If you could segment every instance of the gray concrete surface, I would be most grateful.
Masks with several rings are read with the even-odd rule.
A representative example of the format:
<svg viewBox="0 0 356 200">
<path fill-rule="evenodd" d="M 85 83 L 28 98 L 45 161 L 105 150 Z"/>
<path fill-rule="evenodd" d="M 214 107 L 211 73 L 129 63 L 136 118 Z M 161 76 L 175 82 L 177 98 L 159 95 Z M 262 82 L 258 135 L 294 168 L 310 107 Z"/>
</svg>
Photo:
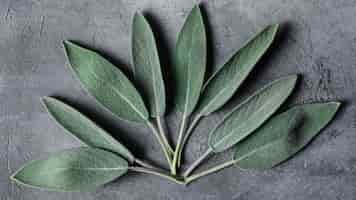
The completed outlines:
<svg viewBox="0 0 356 200">
<path fill-rule="evenodd" d="M 60 97 L 86 114 L 129 146 L 137 155 L 157 163 L 164 163 L 163 156 L 155 140 L 145 127 L 116 119 L 101 108 L 86 93 L 68 70 L 61 43 L 65 39 L 72 39 L 101 52 L 127 73 L 130 65 L 130 30 L 132 17 L 135 11 L 142 11 L 149 17 L 158 38 L 164 67 L 169 70 L 169 58 L 172 51 L 177 33 L 189 11 L 197 1 L 181 0 L 106 0 L 101 2 L 92 0 L 0 0 L 0 187 L 0 200 L 92 200 L 96 199 L 121 200 L 247 200 L 302 200 L 306 199 L 315 200 L 356 200 L 356 194 L 356 66 L 356 0 L 214 0 L 202 2 L 210 39 L 209 72 L 213 71 L 251 36 L 268 23 L 282 23 L 282 30 L 277 43 L 256 69 L 230 103 L 221 111 L 201 122 L 188 146 L 186 162 L 194 160 L 206 147 L 207 133 L 226 110 L 237 104 L 249 93 L 271 80 L 289 74 L 298 73 L 302 75 L 299 88 L 288 104 L 307 102 L 339 100 L 345 104 L 332 124 L 315 139 L 310 146 L 288 162 L 277 168 L 263 172 L 247 171 L 231 168 L 194 183 L 188 187 L 183 187 L 152 176 L 131 174 L 92 192 L 74 193 L 56 193 L 20 187 L 10 183 L 7 177 L 27 161 L 44 156 L 50 152 L 79 145 L 51 120 L 40 103 L 40 97 L 48 95 Z M 169 114 L 168 120 L 170 129 L 175 132 L 177 125 L 175 114 Z M 228 152 L 211 159 L 210 165 L 231 156 Z"/>
</svg>

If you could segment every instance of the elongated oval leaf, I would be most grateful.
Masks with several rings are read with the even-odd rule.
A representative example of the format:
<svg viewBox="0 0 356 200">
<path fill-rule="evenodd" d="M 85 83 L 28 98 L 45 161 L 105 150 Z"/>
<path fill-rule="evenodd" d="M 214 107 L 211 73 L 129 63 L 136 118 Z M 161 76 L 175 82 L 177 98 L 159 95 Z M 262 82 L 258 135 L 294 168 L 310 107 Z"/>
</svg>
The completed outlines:
<svg viewBox="0 0 356 200">
<path fill-rule="evenodd" d="M 50 190 L 63 191 L 71 191 L 88 190 L 109 182 L 125 174 L 128 170 L 128 164 L 126 160 L 110 152 L 100 149 L 85 147 L 81 147 L 63 151 L 61 152 L 52 154 L 46 159 L 31 161 L 13 175 L 11 179 L 22 185 L 38 188 L 42 188 Z"/>
<path fill-rule="evenodd" d="M 225 104 L 233 95 L 252 70 L 253 68 L 272 43 L 278 29 L 278 25 L 273 25 L 266 28 L 251 40 L 241 49 L 234 54 L 226 64 L 209 79 L 205 86 L 198 105 L 197 111 L 196 111 L 199 115 L 206 116 L 215 111 Z"/>
<path fill-rule="evenodd" d="M 288 159 L 294 155 L 304 147 L 330 122 L 337 111 L 341 103 L 333 102 L 328 103 L 308 104 L 297 106 L 292 109 L 298 109 L 302 111 L 303 115 L 302 121 L 301 125 L 297 127 L 294 131 L 290 133 L 288 137 L 284 137 L 278 140 L 272 145 L 269 146 L 262 151 L 255 152 L 255 153 L 248 156 L 238 162 L 237 163 L 239 167 L 247 169 L 255 169 L 259 170 L 268 169 L 273 167 L 279 164 Z M 242 149 L 246 148 L 247 143 L 243 143 L 240 145 L 236 146 L 236 150 L 235 157 L 239 157 L 242 153 L 238 149 Z M 262 134 L 266 134 L 266 128 L 258 130 L 254 135 Z M 283 126 L 282 121 L 275 121 L 273 126 Z"/>
<path fill-rule="evenodd" d="M 296 107 L 274 117 L 266 122 L 263 126 L 259 128 L 245 139 L 238 143 L 234 147 L 235 152 L 234 155 L 234 160 L 238 162 L 243 159 L 256 153 L 264 151 L 270 147 L 268 146 L 274 145 L 280 140 L 286 138 L 296 130 L 302 124 L 303 120 L 303 112 L 298 108 L 300 107 Z"/>
<path fill-rule="evenodd" d="M 65 41 L 64 44 L 67 56 L 74 72 L 82 84 L 89 92 L 92 95 L 104 106 L 117 116 L 124 119 L 137 122 L 145 122 L 148 118 L 148 113 L 144 103 L 141 97 L 133 85 L 121 71 L 97 53 L 79 46 L 69 41 Z"/>
<path fill-rule="evenodd" d="M 193 8 L 185 22 L 184 26 L 179 34 L 176 46 L 174 69 L 174 75 L 176 91 L 175 102 L 175 107 L 179 111 L 188 115 L 193 111 L 197 103 L 201 90 L 204 79 L 204 75 L 206 70 L 206 37 L 203 19 L 198 6 Z"/>
<path fill-rule="evenodd" d="M 160 64 L 159 58 L 155 41 L 153 33 L 148 23 L 144 17 L 140 14 L 136 13 L 134 17 L 133 23 L 132 34 L 132 54 L 133 58 L 135 79 L 139 84 L 142 89 L 144 95 L 147 99 L 149 104 L 150 115 L 153 117 L 162 116 L 165 111 L 166 102 L 165 97 L 165 91 Z"/>
<path fill-rule="evenodd" d="M 278 109 L 291 93 L 296 83 L 297 77 L 298 76 L 294 75 L 276 80 L 259 91 L 239 105 L 223 119 L 221 123 L 209 134 L 209 147 L 215 152 L 220 152 L 229 148 L 246 137 L 259 127 Z"/>
<path fill-rule="evenodd" d="M 79 112 L 73 108 L 60 101 L 50 97 L 44 97 L 43 101 L 48 111 L 60 125 L 66 129 L 69 133 L 77 138 L 84 143 L 90 146 L 104 149 L 112 151 L 119 154 L 126 159 L 131 163 L 133 163 L 135 158 L 129 150 L 110 135 L 105 131 L 94 123 L 89 119 Z"/>
</svg>

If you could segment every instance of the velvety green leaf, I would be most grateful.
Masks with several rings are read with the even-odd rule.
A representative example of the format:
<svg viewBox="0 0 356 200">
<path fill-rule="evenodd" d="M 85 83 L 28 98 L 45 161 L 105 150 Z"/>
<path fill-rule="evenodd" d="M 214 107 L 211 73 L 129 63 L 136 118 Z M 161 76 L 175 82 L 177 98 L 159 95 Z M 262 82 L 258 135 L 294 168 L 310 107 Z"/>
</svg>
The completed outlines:
<svg viewBox="0 0 356 200">
<path fill-rule="evenodd" d="M 125 174 L 128 170 L 128 165 L 127 161 L 115 154 L 104 150 L 86 147 L 81 147 L 67 150 L 57 153 L 51 154 L 48 158 L 39 160 L 31 161 L 13 175 L 11 179 L 22 185 L 38 188 L 42 188 L 50 190 L 63 191 L 71 191 L 88 190 L 109 182 Z"/>
<path fill-rule="evenodd" d="M 263 88 L 239 105 L 230 113 L 226 115 L 222 121 L 210 134 L 209 139 L 209 147 L 215 152 L 221 152 L 231 147 L 246 137 L 259 127 L 278 109 L 291 93 L 296 83 L 297 76 L 293 75 L 274 81 Z"/>
<path fill-rule="evenodd" d="M 176 45 L 175 60 L 173 73 L 176 87 L 175 106 L 177 110 L 188 116 L 194 109 L 200 95 L 206 69 L 206 35 L 202 16 L 199 7 L 195 6 L 191 11 L 178 37 L 178 41 Z"/>
<path fill-rule="evenodd" d="M 134 73 L 136 81 L 139 85 L 141 90 L 148 101 L 149 105 L 150 115 L 153 117 L 161 116 L 164 114 L 166 105 L 165 98 L 165 91 L 160 64 L 159 58 L 156 45 L 154 36 L 152 31 L 148 23 L 144 17 L 140 14 L 136 13 L 134 17 L 133 23 L 132 34 L 132 52 L 134 67 Z"/>
<path fill-rule="evenodd" d="M 117 153 L 132 163 L 134 162 L 134 157 L 130 151 L 111 136 L 105 131 L 94 123 L 92 121 L 76 110 L 60 101 L 50 97 L 44 97 L 43 101 L 48 111 L 60 125 L 64 127 L 69 133 L 77 138 L 84 143 L 90 146 L 104 149 L 112 151 Z"/>
<path fill-rule="evenodd" d="M 242 48 L 233 55 L 227 63 L 209 79 L 205 86 L 198 105 L 197 111 L 198 115 L 206 116 L 220 108 L 223 105 L 231 98 L 234 93 L 246 78 L 256 64 L 272 43 L 278 29 L 278 25 L 273 25 L 266 28 L 251 40 Z"/>
<path fill-rule="evenodd" d="M 133 85 L 121 71 L 97 53 L 79 46 L 69 41 L 65 41 L 64 44 L 69 61 L 74 72 L 81 82 L 84 87 L 104 106 L 112 112 L 118 117 L 132 121 L 141 122 L 145 122 L 148 118 L 148 112 L 141 97 Z"/>
<path fill-rule="evenodd" d="M 269 148 L 269 146 L 273 145 L 280 140 L 286 138 L 300 126 L 301 126 L 303 119 L 303 112 L 298 108 L 300 107 L 296 107 L 289 110 L 270 119 L 254 132 L 245 139 L 238 143 L 234 147 L 235 152 L 234 156 L 234 160 L 239 161 L 247 157 L 262 151 Z"/>
<path fill-rule="evenodd" d="M 289 133 L 288 137 L 284 137 L 276 141 L 272 144 L 262 150 L 264 151 L 258 151 L 244 158 L 237 163 L 239 167 L 244 168 L 263 170 L 271 168 L 277 165 L 291 157 L 308 144 L 332 119 L 341 104 L 333 101 L 329 103 L 308 104 L 296 106 L 290 110 L 292 111 L 298 108 L 302 113 L 302 121 L 293 131 Z M 281 132 L 277 133 L 272 133 L 281 129 L 275 126 L 284 126 L 284 117 L 291 111 L 287 111 L 286 113 L 282 114 L 274 120 L 264 126 L 252 135 L 252 140 L 255 140 L 258 135 L 275 134 L 281 134 Z M 250 138 L 236 146 L 235 158 L 240 157 L 248 147 Z"/>
</svg>

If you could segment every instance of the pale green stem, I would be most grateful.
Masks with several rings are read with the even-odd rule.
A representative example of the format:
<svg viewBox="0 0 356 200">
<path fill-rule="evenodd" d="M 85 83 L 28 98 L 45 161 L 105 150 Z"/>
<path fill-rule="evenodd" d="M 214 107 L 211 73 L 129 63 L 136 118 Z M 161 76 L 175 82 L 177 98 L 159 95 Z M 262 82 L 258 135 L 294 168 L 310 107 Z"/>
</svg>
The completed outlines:
<svg viewBox="0 0 356 200">
<path fill-rule="evenodd" d="M 235 164 L 238 161 L 234 160 L 232 160 L 227 162 L 226 162 L 222 164 L 216 166 L 207 170 L 193 175 L 186 178 L 185 180 L 186 184 L 188 184 L 193 181 L 197 179 L 210 174 L 231 166 Z"/>
<path fill-rule="evenodd" d="M 190 125 L 183 139 L 181 147 L 179 150 L 178 155 L 178 165 L 177 163 L 178 168 L 180 167 L 182 158 L 182 153 L 186 144 L 194 129 L 200 120 L 202 116 L 199 114 L 197 115 L 196 115 L 194 119 Z"/>
<path fill-rule="evenodd" d="M 158 141 L 161 146 L 165 156 L 168 162 L 170 168 L 172 168 L 172 163 L 171 158 L 166 147 L 163 142 L 161 137 L 160 137 L 159 133 L 154 125 L 150 122 L 147 123 L 148 125 L 151 129 Z"/>
<path fill-rule="evenodd" d="M 186 183 L 182 180 L 180 180 L 176 177 L 170 175 L 165 172 L 157 170 L 149 169 L 150 168 L 138 167 L 129 167 L 129 170 L 142 173 L 150 174 L 158 176 L 169 180 L 174 182 L 178 184 L 184 184 Z"/>
<path fill-rule="evenodd" d="M 171 173 L 176 176 L 177 170 L 178 154 L 180 150 L 182 143 L 183 138 L 186 125 L 186 122 L 187 118 L 185 113 L 183 113 L 182 119 L 180 127 L 179 134 L 177 142 L 177 145 L 174 154 L 171 170 Z"/>
<path fill-rule="evenodd" d="M 136 157 L 134 162 L 143 167 L 154 169 L 158 170 L 159 168 L 156 167 L 144 161 L 137 158 Z"/>
<path fill-rule="evenodd" d="M 185 181 L 187 185 L 188 184 L 193 181 L 204 176 L 214 173 L 223 169 L 231 166 L 240 161 L 253 154 L 259 150 L 254 150 L 256 151 L 252 151 L 242 156 L 237 159 L 234 159 L 221 164 L 207 170 L 196 174 L 191 175 L 193 176 L 186 177 Z"/>
<path fill-rule="evenodd" d="M 190 167 L 185 171 L 183 176 L 186 177 L 187 177 L 191 174 L 190 173 L 194 171 L 196 167 L 198 167 L 201 163 L 203 161 L 212 153 L 212 149 L 210 148 L 208 148 L 206 152 L 202 155 L 193 163 L 192 163 Z"/>
<path fill-rule="evenodd" d="M 159 115 L 156 119 L 158 127 L 159 132 L 163 140 L 163 141 L 167 148 L 169 153 L 171 154 L 169 155 L 173 155 L 174 154 L 174 150 L 173 149 L 169 143 L 163 127 L 162 124 L 161 116 L 160 118 Z"/>
</svg>

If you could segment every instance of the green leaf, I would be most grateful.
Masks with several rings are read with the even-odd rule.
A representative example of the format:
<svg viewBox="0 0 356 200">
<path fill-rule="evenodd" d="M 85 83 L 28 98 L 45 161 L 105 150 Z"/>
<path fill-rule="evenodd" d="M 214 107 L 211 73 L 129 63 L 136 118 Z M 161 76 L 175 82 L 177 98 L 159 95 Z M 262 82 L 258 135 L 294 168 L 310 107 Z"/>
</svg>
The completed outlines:
<svg viewBox="0 0 356 200">
<path fill-rule="evenodd" d="M 245 139 L 235 145 L 234 148 L 235 151 L 234 158 L 235 161 L 239 161 L 252 155 L 264 151 L 270 147 L 270 146 L 275 145 L 278 141 L 287 137 L 291 134 L 302 124 L 303 120 L 303 112 L 297 106 L 283 113 L 271 118 L 266 123 Z"/>
<path fill-rule="evenodd" d="M 134 17 L 133 23 L 132 48 L 132 54 L 133 58 L 135 79 L 139 83 L 141 90 L 148 101 L 150 113 L 152 117 L 162 116 L 165 111 L 166 102 L 165 97 L 165 91 L 160 64 L 159 58 L 156 45 L 154 36 L 152 31 L 148 23 L 142 14 L 136 13 Z"/>
<path fill-rule="evenodd" d="M 277 135 L 282 133 L 286 116 L 291 112 L 297 109 L 302 112 L 302 121 L 293 131 L 288 134 L 288 137 L 283 137 L 280 139 L 273 142 L 273 145 L 269 145 L 261 151 L 258 151 L 241 159 L 237 164 L 240 168 L 262 170 L 271 168 L 281 163 L 294 155 L 304 147 L 330 122 L 340 106 L 340 103 L 334 102 L 328 103 L 308 104 L 296 106 L 290 110 L 278 116 L 273 120 L 262 127 L 249 138 L 236 146 L 235 147 L 235 159 L 241 157 L 248 148 L 248 146 L 254 142 L 250 140 L 259 140 L 259 137 L 263 137 L 262 135 L 272 134 Z"/>
<path fill-rule="evenodd" d="M 148 118 L 148 113 L 144 103 L 140 95 L 133 85 L 121 71 L 97 53 L 79 46 L 69 41 L 65 41 L 64 44 L 67 56 L 74 72 L 82 84 L 89 92 L 92 95 L 104 106 L 120 118 L 137 122 L 145 122 Z"/>
<path fill-rule="evenodd" d="M 206 70 L 206 35 L 202 16 L 199 7 L 195 6 L 191 11 L 178 37 L 178 41 L 176 45 L 174 71 L 173 76 L 174 74 L 175 85 L 176 89 L 175 104 L 176 109 L 188 116 L 194 109 L 197 103 L 201 90 L 204 79 L 204 75 Z"/>
<path fill-rule="evenodd" d="M 84 143 L 90 146 L 104 149 L 112 151 L 119 154 L 126 159 L 131 163 L 133 163 L 135 158 L 132 154 L 126 147 L 121 144 L 105 131 L 94 123 L 89 119 L 79 112 L 68 105 L 60 101 L 50 97 L 44 97 L 43 101 L 48 111 L 60 125 L 66 129 L 69 133 L 77 138 Z"/>
<path fill-rule="evenodd" d="M 293 75 L 274 81 L 257 92 L 235 108 L 233 111 L 226 115 L 222 121 L 209 135 L 209 147 L 215 152 L 221 152 L 231 147 L 246 137 L 259 127 L 278 109 L 291 93 L 296 83 L 297 75 Z"/>
<path fill-rule="evenodd" d="M 266 28 L 251 40 L 241 49 L 234 54 L 224 66 L 211 77 L 206 83 L 198 105 L 197 111 L 198 115 L 206 116 L 215 111 L 225 104 L 233 95 L 252 70 L 255 65 L 267 50 L 272 43 L 275 37 L 276 33 L 278 29 L 278 25 L 273 25 Z"/>
<path fill-rule="evenodd" d="M 58 153 L 51 154 L 47 159 L 35 160 L 28 163 L 14 174 L 11 179 L 20 184 L 31 187 L 49 189 L 47 190 L 64 191 L 71 191 L 88 190 L 107 183 L 124 174 L 128 171 L 128 165 L 127 161 L 113 153 L 100 149 L 85 147 L 66 150 Z"/>
</svg>

